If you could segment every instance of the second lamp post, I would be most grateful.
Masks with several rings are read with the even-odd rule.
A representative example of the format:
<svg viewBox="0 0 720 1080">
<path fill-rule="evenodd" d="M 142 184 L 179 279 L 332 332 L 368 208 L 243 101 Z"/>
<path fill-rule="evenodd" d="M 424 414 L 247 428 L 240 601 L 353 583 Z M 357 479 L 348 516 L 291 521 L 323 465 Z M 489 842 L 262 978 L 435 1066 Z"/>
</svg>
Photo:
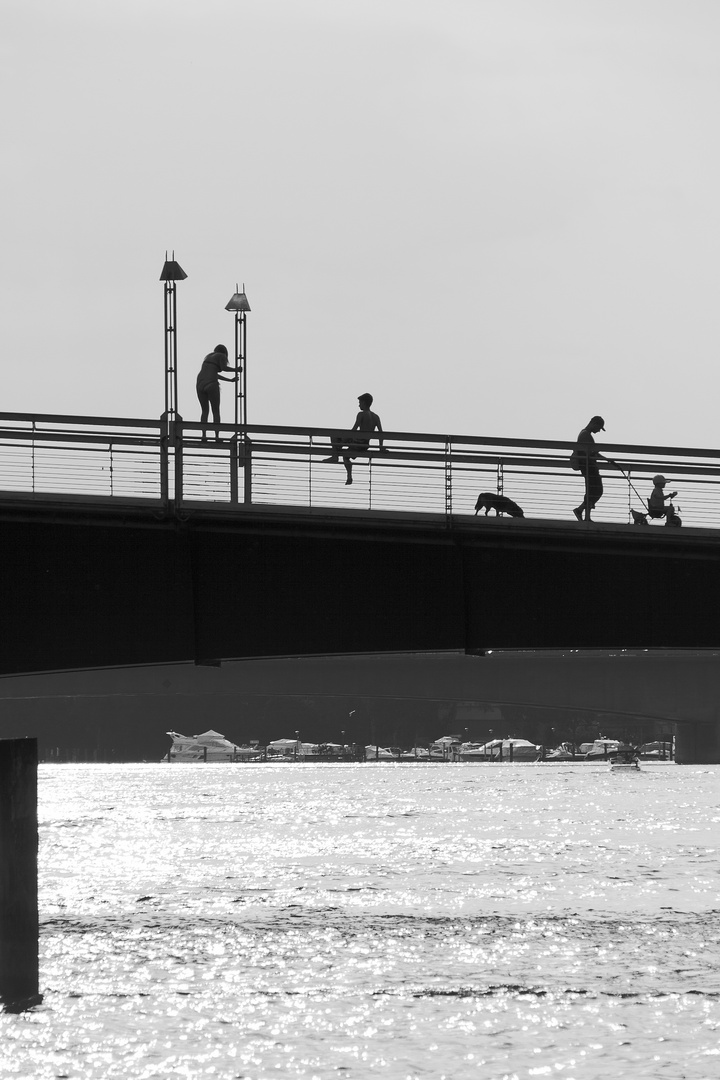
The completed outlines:
<svg viewBox="0 0 720 1080">
<path fill-rule="evenodd" d="M 235 362 L 238 372 L 237 391 L 235 397 L 235 407 L 234 424 L 247 425 L 247 368 L 246 345 L 246 314 L 251 310 L 244 290 L 240 291 L 236 283 L 236 291 L 226 306 L 226 310 L 235 312 Z"/>
</svg>

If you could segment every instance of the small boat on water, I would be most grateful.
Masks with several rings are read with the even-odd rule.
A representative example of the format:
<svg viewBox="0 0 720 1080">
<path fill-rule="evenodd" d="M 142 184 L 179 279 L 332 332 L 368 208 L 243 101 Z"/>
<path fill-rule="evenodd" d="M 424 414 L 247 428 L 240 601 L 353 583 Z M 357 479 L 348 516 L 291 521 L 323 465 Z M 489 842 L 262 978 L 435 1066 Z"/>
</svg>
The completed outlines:
<svg viewBox="0 0 720 1080">
<path fill-rule="evenodd" d="M 199 735 L 188 736 L 172 731 L 166 732 L 172 738 L 172 744 L 164 760 L 171 762 L 192 762 L 247 761 L 261 759 L 262 751 L 252 746 L 240 746 L 231 742 L 218 732 L 211 729 Z"/>
<path fill-rule="evenodd" d="M 614 772 L 640 771 L 640 766 L 638 758 L 634 751 L 630 751 L 617 754 L 609 758 L 610 770 Z"/>
</svg>

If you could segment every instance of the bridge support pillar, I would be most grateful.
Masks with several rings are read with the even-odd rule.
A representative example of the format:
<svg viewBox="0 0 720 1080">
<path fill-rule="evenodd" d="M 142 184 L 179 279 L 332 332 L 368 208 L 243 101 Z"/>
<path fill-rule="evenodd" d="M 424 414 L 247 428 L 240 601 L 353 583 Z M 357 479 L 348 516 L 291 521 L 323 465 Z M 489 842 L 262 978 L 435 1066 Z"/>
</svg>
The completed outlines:
<svg viewBox="0 0 720 1080">
<path fill-rule="evenodd" d="M 675 759 L 680 764 L 720 764 L 720 721 L 712 722 L 688 722 L 676 724 L 676 732 Z"/>
<path fill-rule="evenodd" d="M 38 845 L 37 800 L 37 740 L 29 738 L 0 741 L 0 996 L 6 1011 L 19 1012 L 42 1002 L 42 996 L 39 992 L 37 859 Z"/>
</svg>

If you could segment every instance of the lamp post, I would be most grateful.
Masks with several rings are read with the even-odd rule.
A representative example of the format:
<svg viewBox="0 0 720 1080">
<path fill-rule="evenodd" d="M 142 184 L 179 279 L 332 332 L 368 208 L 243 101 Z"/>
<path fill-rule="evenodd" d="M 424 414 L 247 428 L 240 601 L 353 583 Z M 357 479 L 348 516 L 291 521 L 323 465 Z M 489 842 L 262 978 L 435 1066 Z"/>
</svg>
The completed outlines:
<svg viewBox="0 0 720 1080">
<path fill-rule="evenodd" d="M 164 418 L 167 425 L 178 418 L 177 409 L 177 335 L 176 282 L 185 279 L 187 275 L 176 261 L 173 250 L 172 259 L 168 260 L 166 250 L 165 261 L 160 278 L 164 283 L 164 331 L 165 377 L 165 407 Z"/>
<path fill-rule="evenodd" d="M 236 427 L 240 423 L 247 424 L 246 321 L 246 314 L 251 310 L 245 293 L 245 286 L 243 282 L 243 290 L 239 292 L 239 287 L 236 283 L 236 290 L 224 309 L 235 312 L 235 366 L 239 368 L 235 406 L 234 422 Z"/>
</svg>

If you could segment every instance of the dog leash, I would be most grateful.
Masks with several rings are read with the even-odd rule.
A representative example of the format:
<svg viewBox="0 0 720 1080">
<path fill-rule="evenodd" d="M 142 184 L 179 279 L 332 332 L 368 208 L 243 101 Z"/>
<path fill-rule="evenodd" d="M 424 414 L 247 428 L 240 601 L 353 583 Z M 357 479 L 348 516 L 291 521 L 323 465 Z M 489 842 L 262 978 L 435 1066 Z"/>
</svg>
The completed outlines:
<svg viewBox="0 0 720 1080">
<path fill-rule="evenodd" d="M 607 457 L 606 460 L 618 469 L 626 480 L 640 501 L 642 505 L 646 507 L 646 512 L 649 512 L 649 506 L 637 490 L 630 479 L 629 475 L 621 468 L 617 462 Z"/>
</svg>

